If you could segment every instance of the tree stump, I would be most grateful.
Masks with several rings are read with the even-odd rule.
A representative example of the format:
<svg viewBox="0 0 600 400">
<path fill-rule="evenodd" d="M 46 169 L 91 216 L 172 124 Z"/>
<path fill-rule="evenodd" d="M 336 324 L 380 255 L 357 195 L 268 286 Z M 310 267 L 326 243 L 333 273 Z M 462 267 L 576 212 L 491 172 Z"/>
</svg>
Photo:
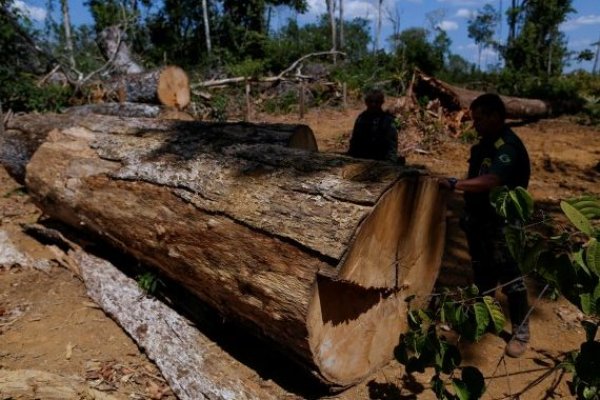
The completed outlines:
<svg viewBox="0 0 600 400">
<path fill-rule="evenodd" d="M 331 386 L 348 386 L 361 380 L 391 359 L 400 335 L 406 326 L 406 297 L 416 295 L 423 300 L 430 294 L 439 270 L 445 234 L 445 205 L 437 181 L 411 168 L 281 146 L 280 126 L 238 126 L 93 116 L 28 116 L 14 119 L 6 134 L 13 143 L 10 160 L 26 162 L 26 186 L 32 197 L 47 214 L 123 250 L 180 283 L 227 318 L 234 318 L 254 332 L 268 339 Z M 34 145 L 13 145 L 18 137 L 27 142 L 46 122 L 51 131 L 31 156 L 14 157 L 18 149 L 33 149 Z"/>
</svg>

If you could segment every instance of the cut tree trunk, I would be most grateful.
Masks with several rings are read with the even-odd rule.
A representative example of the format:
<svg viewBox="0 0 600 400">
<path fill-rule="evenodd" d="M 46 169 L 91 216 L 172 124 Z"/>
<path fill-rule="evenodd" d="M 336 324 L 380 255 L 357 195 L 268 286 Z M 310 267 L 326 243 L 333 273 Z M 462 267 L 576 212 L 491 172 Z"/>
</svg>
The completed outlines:
<svg viewBox="0 0 600 400">
<path fill-rule="evenodd" d="M 329 385 L 348 386 L 361 380 L 392 358 L 400 333 L 407 327 L 405 297 L 413 295 L 425 300 L 434 284 L 440 266 L 445 230 L 445 202 L 436 180 L 405 167 L 283 147 L 268 140 L 282 135 L 277 130 L 233 131 L 231 125 L 204 124 L 175 122 L 93 116 L 82 119 L 70 116 L 29 116 L 14 119 L 8 133 L 13 141 L 17 135 L 25 140 L 36 136 L 28 131 L 36 123 L 51 122 L 46 131 L 56 126 L 27 163 L 26 188 L 45 213 L 76 228 L 83 229 L 156 268 L 184 286 L 227 318 L 234 318 L 265 338 L 270 339 L 292 358 L 306 366 Z M 34 147 L 23 143 L 20 148 L 27 149 Z"/>
<path fill-rule="evenodd" d="M 418 71 L 414 81 L 413 92 L 418 97 L 427 97 L 430 99 L 439 99 L 443 107 L 450 111 L 454 111 L 467 110 L 474 99 L 485 93 L 483 92 L 470 90 L 451 85 L 440 80 L 426 75 Z M 551 112 L 550 105 L 542 100 L 521 98 L 506 96 L 500 96 L 505 104 L 507 113 L 507 118 L 514 119 L 527 119 L 544 118 L 549 116 Z"/>
<path fill-rule="evenodd" d="M 186 107 L 190 102 L 190 87 L 187 75 L 181 68 L 174 66 L 169 66 L 153 71 L 122 75 L 100 83 L 102 99 L 116 99 L 121 102 L 148 103 L 160 103 L 180 110 Z"/>
</svg>

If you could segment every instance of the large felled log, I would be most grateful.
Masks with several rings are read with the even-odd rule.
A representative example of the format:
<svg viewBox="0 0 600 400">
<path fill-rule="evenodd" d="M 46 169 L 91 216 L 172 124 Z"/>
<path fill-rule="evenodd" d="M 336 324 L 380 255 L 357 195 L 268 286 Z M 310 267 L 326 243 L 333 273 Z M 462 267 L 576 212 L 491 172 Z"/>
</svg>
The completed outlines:
<svg viewBox="0 0 600 400">
<path fill-rule="evenodd" d="M 270 124 L 222 123 L 154 120 L 143 118 L 116 118 L 114 114 L 125 117 L 131 113 L 144 115 L 149 109 L 152 116 L 154 108 L 112 104 L 82 106 L 70 109 L 67 115 L 54 114 L 38 115 L 24 115 L 10 120 L 0 138 L 0 162 L 17 182 L 24 183 L 25 167 L 33 154 L 46 139 L 49 132 L 55 129 L 61 130 L 76 126 L 83 127 L 88 130 L 99 133 L 112 131 L 123 134 L 129 134 L 150 131 L 167 141 L 172 132 L 178 131 L 183 135 L 192 135 L 196 132 L 202 132 L 205 141 L 211 141 L 214 146 L 225 146 L 225 143 L 263 143 L 318 152 L 318 147 L 313 132 L 308 126 L 300 124 Z M 114 117 L 109 118 L 101 115 L 109 115 Z"/>
<path fill-rule="evenodd" d="M 483 93 L 454 86 L 433 77 L 417 72 L 413 85 L 413 91 L 417 97 L 427 97 L 431 99 L 435 98 L 439 99 L 443 107 L 450 111 L 457 111 L 468 109 L 473 100 Z M 535 99 L 530 99 L 506 96 L 500 96 L 505 104 L 507 112 L 507 117 L 513 119 L 522 119 L 541 118 L 548 117 L 551 111 L 549 104 L 541 100 Z"/>
<path fill-rule="evenodd" d="M 84 229 L 162 271 L 228 317 L 234 318 L 278 345 L 281 349 L 330 384 L 344 386 L 355 383 L 389 360 L 406 324 L 406 296 L 430 294 L 438 272 L 444 240 L 444 203 L 435 180 L 398 166 L 288 148 L 265 141 L 228 134 L 224 124 L 221 132 L 200 130 L 201 125 L 177 123 L 164 130 L 164 122 L 93 116 L 80 121 L 72 117 L 51 117 L 67 121 L 50 134 L 28 162 L 26 180 L 28 190 L 46 213 L 78 229 Z M 25 128 L 34 116 L 26 123 L 13 122 L 12 130 Z"/>
</svg>

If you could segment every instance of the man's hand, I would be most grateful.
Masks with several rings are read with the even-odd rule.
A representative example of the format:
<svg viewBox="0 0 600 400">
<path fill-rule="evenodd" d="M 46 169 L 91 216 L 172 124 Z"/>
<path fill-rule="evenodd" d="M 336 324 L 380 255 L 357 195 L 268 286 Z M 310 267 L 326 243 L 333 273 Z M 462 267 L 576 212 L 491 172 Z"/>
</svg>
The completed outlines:
<svg viewBox="0 0 600 400">
<path fill-rule="evenodd" d="M 440 187 L 453 191 L 455 190 L 457 182 L 458 182 L 457 178 L 451 177 L 449 178 L 442 178 L 438 180 Z"/>
</svg>

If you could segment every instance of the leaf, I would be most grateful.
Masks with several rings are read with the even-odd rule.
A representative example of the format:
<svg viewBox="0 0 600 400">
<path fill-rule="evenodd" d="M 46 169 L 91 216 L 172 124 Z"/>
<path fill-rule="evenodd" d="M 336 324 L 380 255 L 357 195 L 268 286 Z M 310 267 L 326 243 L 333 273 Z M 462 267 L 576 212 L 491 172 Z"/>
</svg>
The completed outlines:
<svg viewBox="0 0 600 400">
<path fill-rule="evenodd" d="M 534 202 L 532 197 L 529 192 L 525 189 L 519 186 L 515 188 L 514 192 L 519 203 L 524 211 L 524 220 L 530 219 L 533 213 L 534 209 Z"/>
<path fill-rule="evenodd" d="M 580 267 L 588 276 L 591 276 L 591 273 L 586 264 L 584 260 L 584 248 L 580 249 L 576 252 L 572 253 L 573 261 L 575 262 L 576 266 Z"/>
<path fill-rule="evenodd" d="M 488 312 L 491 317 L 491 321 L 493 325 L 494 331 L 497 335 L 503 330 L 505 322 L 505 317 L 500 306 L 491 296 L 486 296 L 482 298 L 484 303 L 487 308 Z"/>
<path fill-rule="evenodd" d="M 444 347 L 442 357 L 441 368 L 443 373 L 449 374 L 457 367 L 461 364 L 462 358 L 459 349 L 455 346 L 444 342 L 443 347 Z"/>
<path fill-rule="evenodd" d="M 566 201 L 579 211 L 585 216 L 589 219 L 592 219 L 600 217 L 600 200 L 594 197 L 590 196 L 584 196 L 584 197 L 572 199 Z"/>
<path fill-rule="evenodd" d="M 475 341 L 478 341 L 481 337 L 485 333 L 490 322 L 490 315 L 487 308 L 485 304 L 478 302 L 473 304 L 473 307 L 476 324 Z"/>
<path fill-rule="evenodd" d="M 592 315 L 595 311 L 595 304 L 592 303 L 592 297 L 590 293 L 581 293 L 579 296 L 580 299 L 581 309 L 585 315 Z"/>
<path fill-rule="evenodd" d="M 515 260 L 520 261 L 522 257 L 523 247 L 524 249 L 524 233 L 522 229 L 508 225 L 503 229 L 507 246 L 511 254 Z"/>
<path fill-rule="evenodd" d="M 520 203 L 518 198 L 515 192 L 511 190 L 511 191 L 508 192 L 509 197 L 508 198 L 511 202 L 512 209 L 515 211 L 516 216 L 518 216 L 518 219 L 522 221 L 525 219 L 525 211 Z"/>
<path fill-rule="evenodd" d="M 586 263 L 590 270 L 594 273 L 600 278 L 600 244 L 594 237 L 588 241 L 587 246 L 585 253 L 586 257 Z"/>
<path fill-rule="evenodd" d="M 452 383 L 455 392 L 457 396 L 460 400 L 470 400 L 470 393 L 468 388 L 466 384 L 462 380 L 454 379 L 453 378 Z"/>
<path fill-rule="evenodd" d="M 480 370 L 474 367 L 465 367 L 462 371 L 462 381 L 465 382 L 470 391 L 470 395 L 469 399 L 473 400 L 481 398 L 485 391 L 485 382 L 484 377 Z"/>
<path fill-rule="evenodd" d="M 501 187 L 493 188 L 490 194 L 490 202 L 495 207 L 496 213 L 505 218 L 508 218 L 507 211 L 507 206 L 508 190 L 506 186 Z"/>
<path fill-rule="evenodd" d="M 567 217 L 571 222 L 576 227 L 582 232 L 588 235 L 588 236 L 592 235 L 593 228 L 590 222 L 583 214 L 570 204 L 563 200 L 560 204 L 561 208 Z"/>
<path fill-rule="evenodd" d="M 546 250 L 544 240 L 537 240 L 533 245 L 525 248 L 524 253 L 521 258 L 521 262 L 519 264 L 522 274 L 527 274 L 537 269 L 539 260 L 542 253 Z"/>
</svg>

